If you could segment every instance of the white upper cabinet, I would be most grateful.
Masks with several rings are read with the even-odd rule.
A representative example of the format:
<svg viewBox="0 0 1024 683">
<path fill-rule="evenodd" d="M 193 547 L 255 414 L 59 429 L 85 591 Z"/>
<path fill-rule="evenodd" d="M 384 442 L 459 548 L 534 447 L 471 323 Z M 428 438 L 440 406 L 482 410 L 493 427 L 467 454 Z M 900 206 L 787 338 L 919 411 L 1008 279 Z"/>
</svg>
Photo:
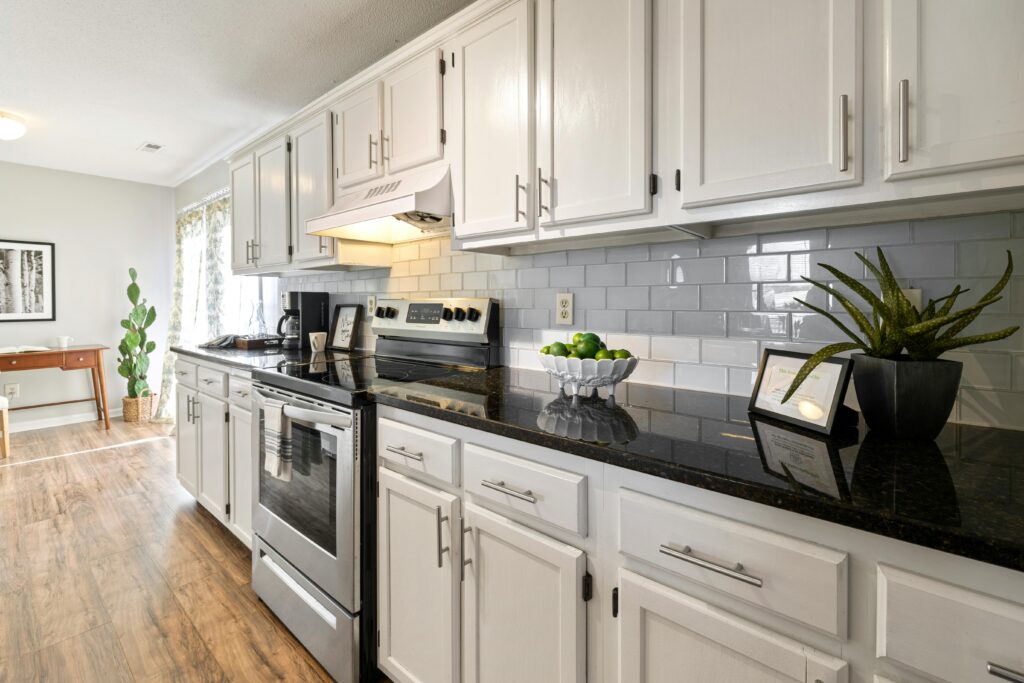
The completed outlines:
<svg viewBox="0 0 1024 683">
<path fill-rule="evenodd" d="M 383 174 L 381 139 L 383 132 L 382 84 L 378 80 L 347 95 L 331 108 L 335 113 L 334 132 L 336 177 L 337 187 L 347 187 L 379 177 Z"/>
<path fill-rule="evenodd" d="M 793 194 L 858 183 L 862 178 L 861 141 L 861 73 L 862 13 L 860 0 L 684 0 L 682 11 L 682 164 L 681 173 L 683 206 L 694 206 L 776 195 Z"/>
<path fill-rule="evenodd" d="M 443 158 L 443 115 L 442 82 L 444 67 L 439 49 L 431 49 L 388 74 L 383 81 L 384 102 L 383 153 L 386 174 L 394 173 Z"/>
<path fill-rule="evenodd" d="M 290 248 L 289 171 L 289 140 L 287 136 L 280 136 L 269 141 L 255 151 L 256 201 L 257 240 L 255 246 L 255 260 L 258 267 L 287 265 L 290 260 Z"/>
<path fill-rule="evenodd" d="M 518 683 L 524 681 L 543 681 L 547 683 L 584 683 L 586 679 L 586 605 L 581 594 L 587 559 L 583 552 L 472 504 L 467 504 L 465 520 L 465 568 L 463 626 L 465 660 L 464 683 Z"/>
<path fill-rule="evenodd" d="M 531 199 L 536 180 L 532 177 L 531 152 L 533 119 L 533 3 L 529 0 L 520 0 L 460 34 L 452 48 L 454 65 L 449 78 L 449 91 L 452 102 L 451 145 L 455 206 L 455 234 L 460 237 L 532 229 L 534 205 Z"/>
<path fill-rule="evenodd" d="M 649 0 L 539 0 L 537 7 L 537 179 L 541 226 L 566 223 L 643 213 L 651 211 L 650 183 L 652 134 L 651 91 L 651 4 Z M 512 180 L 506 180 L 503 188 L 511 186 Z"/>
<path fill-rule="evenodd" d="M 232 270 L 237 271 L 249 270 L 255 267 L 253 256 L 253 245 L 256 241 L 255 188 L 254 158 L 251 153 L 234 161 L 230 167 L 232 257 Z"/>
<path fill-rule="evenodd" d="M 845 662 L 816 651 L 800 643 L 746 621 L 713 606 L 623 569 L 620 575 L 620 683 L 676 683 L 680 681 L 697 681 L 707 683 L 844 683 L 848 680 L 848 668 Z"/>
<path fill-rule="evenodd" d="M 315 115 L 292 129 L 289 136 L 292 143 L 291 156 L 291 238 L 293 247 L 292 262 L 303 262 L 333 256 L 335 240 L 306 234 L 305 221 L 322 214 L 328 210 L 333 202 L 332 135 L 332 115 L 330 111 Z"/>
<path fill-rule="evenodd" d="M 1018 0 L 986 0 L 982 2 L 951 2 L 939 0 L 886 0 L 884 14 L 885 46 L 885 174 L 887 179 L 944 173 L 1024 162 L 1024 40 L 1020 37 L 1024 21 L 1024 4 Z"/>
</svg>

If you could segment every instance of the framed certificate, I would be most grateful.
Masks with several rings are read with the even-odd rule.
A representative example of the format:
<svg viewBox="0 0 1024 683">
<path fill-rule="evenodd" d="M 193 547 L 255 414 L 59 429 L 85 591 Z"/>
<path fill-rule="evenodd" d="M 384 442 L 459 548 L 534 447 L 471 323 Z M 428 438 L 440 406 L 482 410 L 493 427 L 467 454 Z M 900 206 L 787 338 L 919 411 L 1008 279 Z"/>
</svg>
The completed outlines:
<svg viewBox="0 0 1024 683">
<path fill-rule="evenodd" d="M 336 350 L 348 351 L 352 350 L 362 313 L 362 304 L 349 305 L 339 304 L 335 306 L 331 330 L 328 340 L 328 348 Z"/>
<path fill-rule="evenodd" d="M 751 422 L 756 443 L 766 472 L 787 482 L 793 490 L 799 493 L 813 492 L 840 500 L 850 500 L 850 494 L 839 450 L 843 445 L 841 440 L 799 429 L 767 418 L 751 415 Z M 849 441 L 856 445 L 856 437 Z"/>
<path fill-rule="evenodd" d="M 766 348 L 763 355 L 748 410 L 752 413 L 761 414 L 820 433 L 831 433 L 839 415 L 849 413 L 849 409 L 844 410 L 843 401 L 848 385 L 852 365 L 850 360 L 845 358 L 829 358 L 815 368 L 786 403 L 781 403 L 796 375 L 810 355 L 801 353 Z"/>
</svg>

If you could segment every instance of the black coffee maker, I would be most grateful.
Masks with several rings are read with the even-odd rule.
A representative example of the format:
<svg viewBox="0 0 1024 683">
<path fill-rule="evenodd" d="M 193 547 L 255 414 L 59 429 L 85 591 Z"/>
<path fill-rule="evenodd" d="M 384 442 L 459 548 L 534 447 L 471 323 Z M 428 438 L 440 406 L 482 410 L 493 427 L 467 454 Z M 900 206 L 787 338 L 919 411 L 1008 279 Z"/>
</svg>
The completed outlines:
<svg viewBox="0 0 1024 683">
<path fill-rule="evenodd" d="M 284 291 L 281 295 L 281 303 L 284 314 L 278 322 L 277 334 L 283 336 L 282 348 L 293 350 L 310 349 L 309 333 L 328 331 L 328 318 L 329 294 L 316 292 Z"/>
</svg>

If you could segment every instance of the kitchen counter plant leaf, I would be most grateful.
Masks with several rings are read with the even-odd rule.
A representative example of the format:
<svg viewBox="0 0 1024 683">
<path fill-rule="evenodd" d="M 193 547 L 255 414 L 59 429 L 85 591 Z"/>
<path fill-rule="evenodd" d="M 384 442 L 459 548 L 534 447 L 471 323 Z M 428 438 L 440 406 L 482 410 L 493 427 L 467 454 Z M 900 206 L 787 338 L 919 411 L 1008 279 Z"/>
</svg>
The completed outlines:
<svg viewBox="0 0 1024 683">
<path fill-rule="evenodd" d="M 827 310 L 798 299 L 801 304 L 829 319 L 850 341 L 828 345 L 811 356 L 799 370 L 782 402 L 788 401 L 815 368 L 830 356 L 847 351 L 860 350 L 854 357 L 854 381 L 861 409 L 870 428 L 904 437 L 930 439 L 936 436 L 947 420 L 955 400 L 962 369 L 962 363 L 939 359 L 943 353 L 966 346 L 1002 340 L 1014 334 L 1021 328 L 1013 326 L 991 332 L 960 336 L 987 307 L 1001 300 L 1000 295 L 1014 273 L 1012 254 L 1007 250 L 1007 265 L 999 281 L 976 302 L 954 311 L 959 298 L 970 290 L 957 285 L 948 295 L 931 300 L 919 311 L 905 295 L 881 249 L 876 248 L 877 264 L 858 252 L 857 257 L 878 280 L 881 297 L 857 279 L 827 264 L 818 264 L 866 303 L 871 313 L 866 313 L 855 305 L 849 296 L 835 286 L 807 277 L 803 279 L 833 297 L 854 321 L 857 333 Z"/>
<path fill-rule="evenodd" d="M 123 415 L 126 422 L 148 421 L 152 415 L 152 407 L 153 395 L 147 380 L 150 363 L 149 354 L 155 350 L 157 343 L 148 339 L 147 330 L 154 324 L 156 317 L 155 307 L 149 305 L 146 299 L 140 299 L 141 291 L 137 281 L 137 271 L 130 267 L 129 274 L 131 281 L 127 288 L 127 294 L 131 307 L 126 318 L 119 322 L 125 333 L 118 345 L 118 373 L 127 380 L 127 396 L 123 400 Z"/>
</svg>

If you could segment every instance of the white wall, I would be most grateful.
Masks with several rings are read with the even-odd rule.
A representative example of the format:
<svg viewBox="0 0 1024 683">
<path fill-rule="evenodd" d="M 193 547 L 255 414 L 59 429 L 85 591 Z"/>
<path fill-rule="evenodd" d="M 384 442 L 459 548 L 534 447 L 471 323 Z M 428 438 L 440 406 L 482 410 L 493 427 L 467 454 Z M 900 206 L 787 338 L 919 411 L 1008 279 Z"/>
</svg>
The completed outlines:
<svg viewBox="0 0 1024 683">
<path fill-rule="evenodd" d="M 229 182 L 229 168 L 226 161 L 218 161 L 179 184 L 174 190 L 174 203 L 176 211 L 204 198 L 210 194 L 228 186 Z"/>
<path fill-rule="evenodd" d="M 173 262 L 174 189 L 23 165 L 0 162 L 0 238 L 54 242 L 56 263 L 56 321 L 0 323 L 0 346 L 20 344 L 53 345 L 55 335 L 72 335 L 78 343 L 96 343 L 111 347 L 104 355 L 110 406 L 119 413 L 125 390 L 123 379 L 116 373 L 116 349 L 121 330 L 119 324 L 129 305 L 125 292 L 130 265 L 137 269 L 143 294 L 157 309 L 158 317 L 150 336 L 158 343 L 149 377 L 159 385 L 170 304 Z M 12 407 L 92 396 L 89 371 L 62 371 L 56 369 L 2 373 L 0 384 L 20 383 L 22 396 L 13 402 Z M 11 412 L 12 431 L 91 419 L 96 413 L 88 403 Z"/>
</svg>

